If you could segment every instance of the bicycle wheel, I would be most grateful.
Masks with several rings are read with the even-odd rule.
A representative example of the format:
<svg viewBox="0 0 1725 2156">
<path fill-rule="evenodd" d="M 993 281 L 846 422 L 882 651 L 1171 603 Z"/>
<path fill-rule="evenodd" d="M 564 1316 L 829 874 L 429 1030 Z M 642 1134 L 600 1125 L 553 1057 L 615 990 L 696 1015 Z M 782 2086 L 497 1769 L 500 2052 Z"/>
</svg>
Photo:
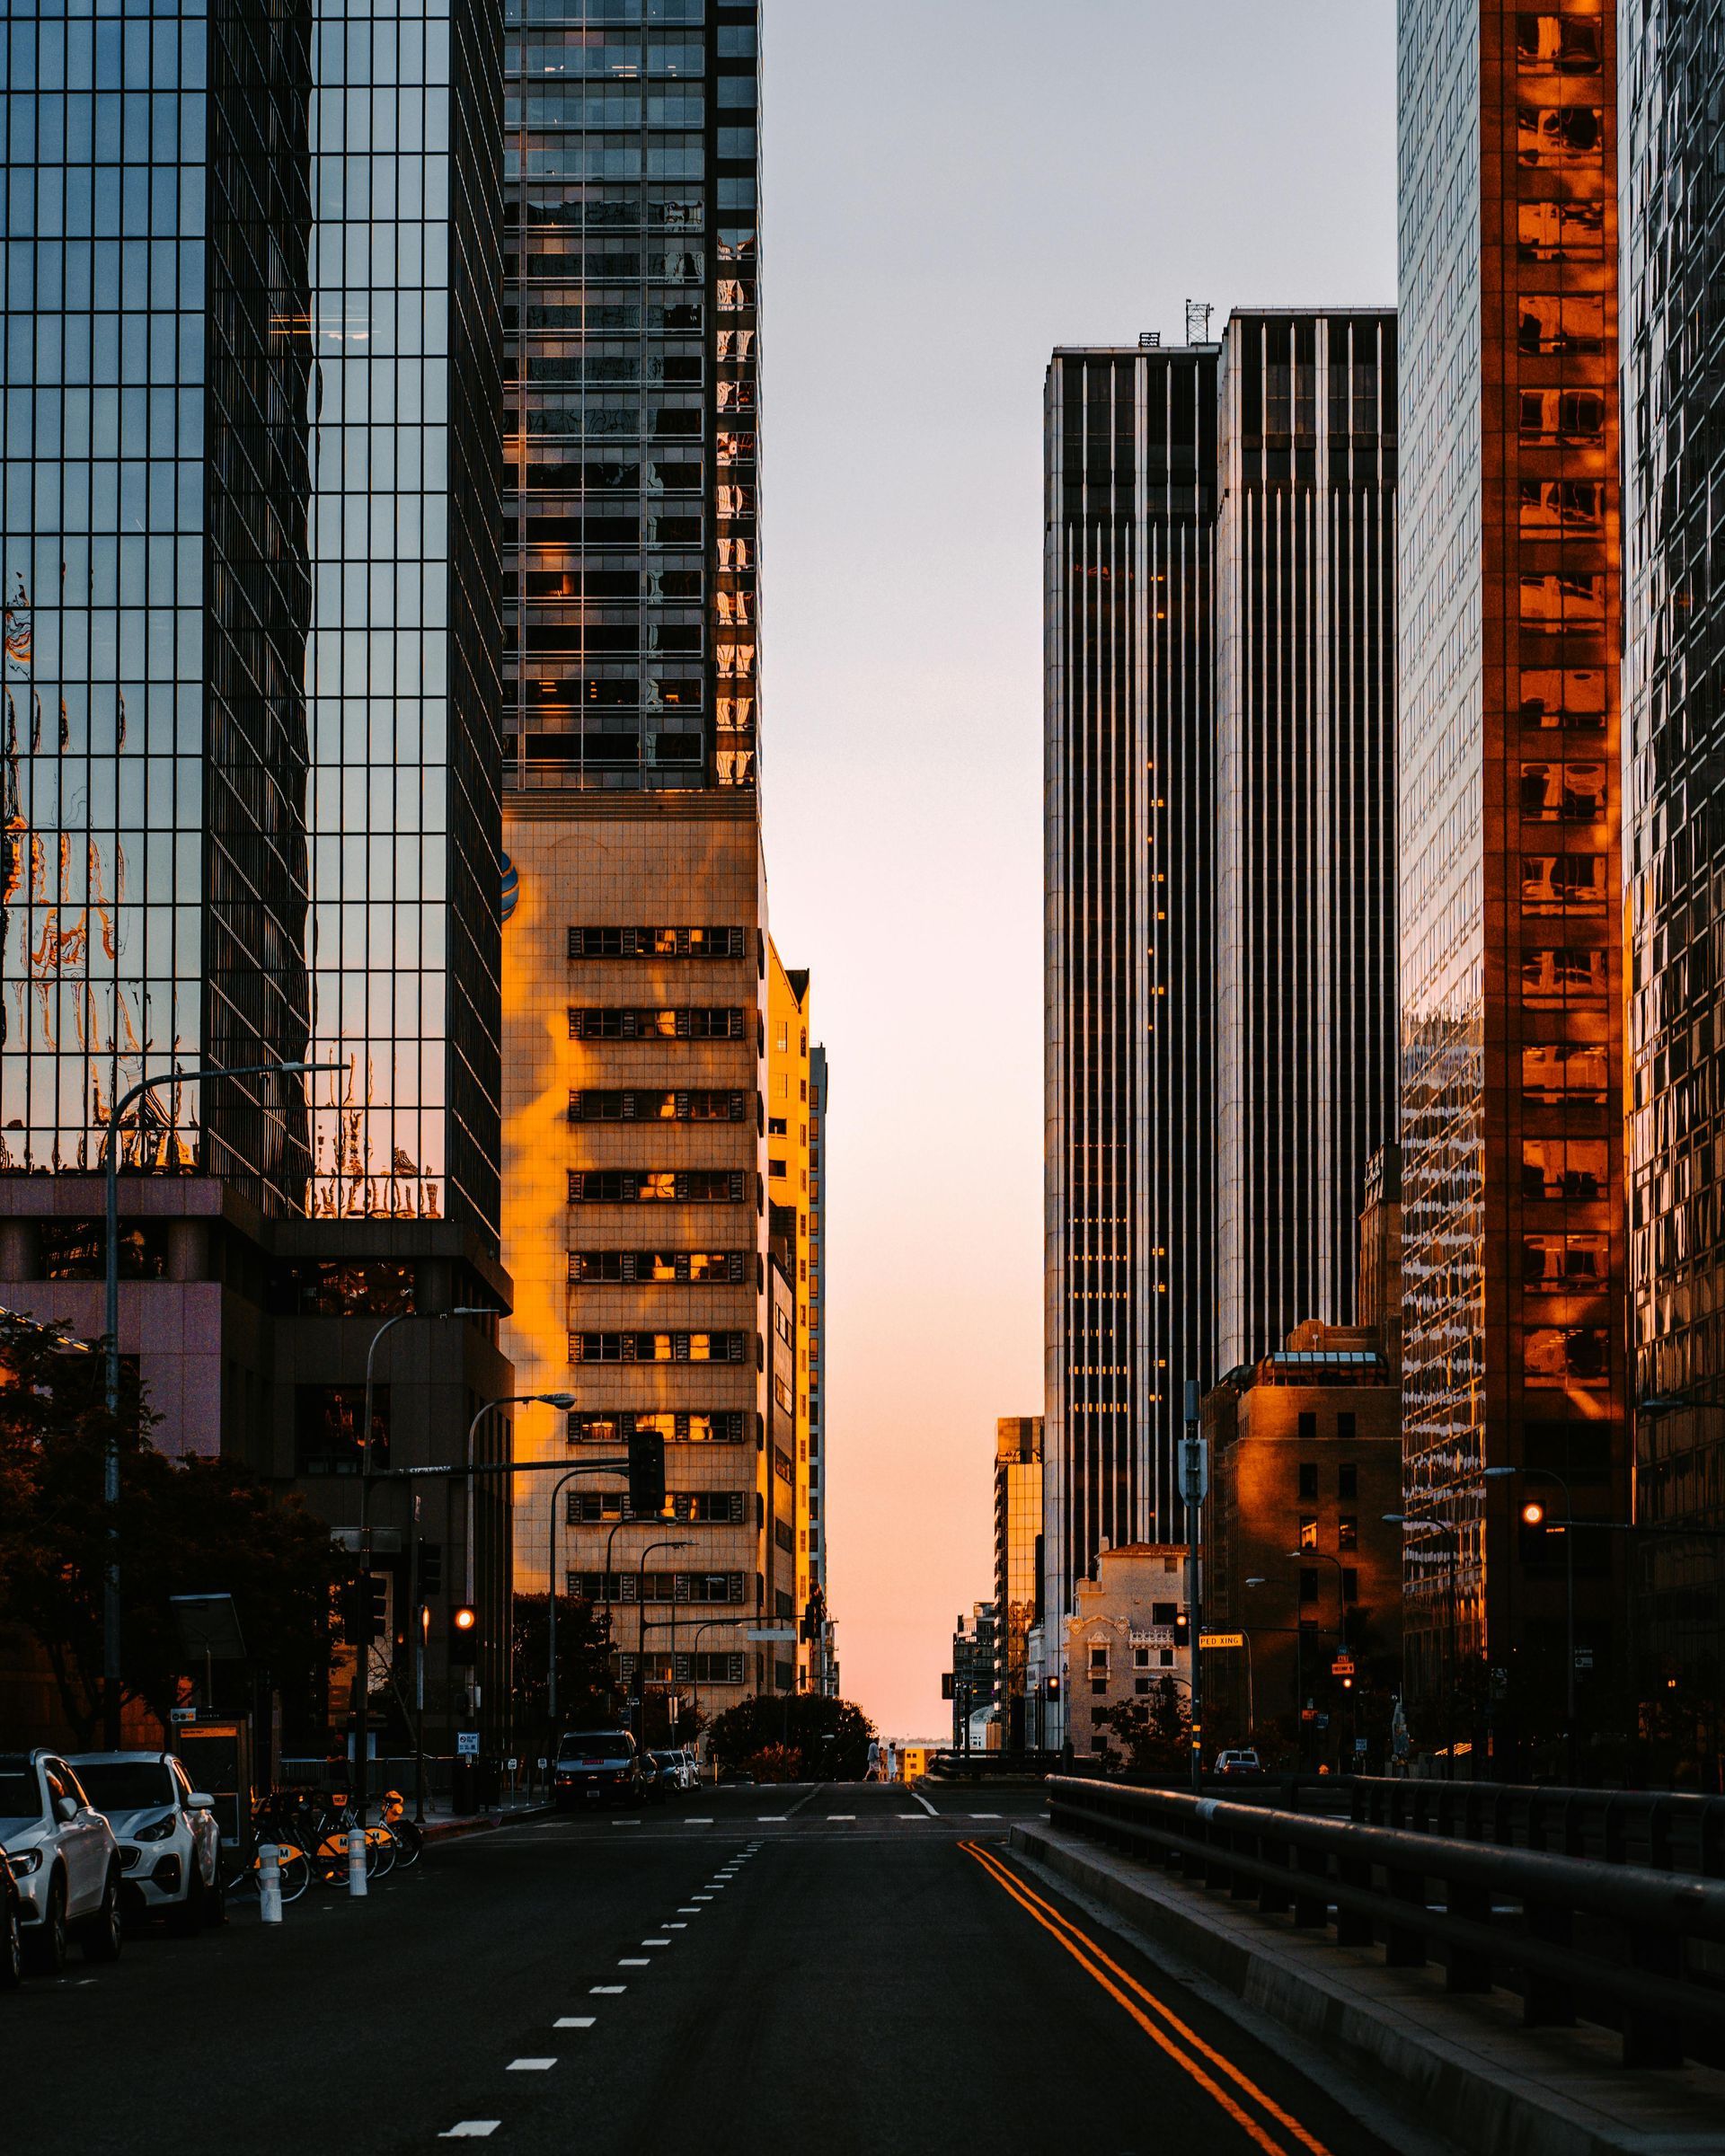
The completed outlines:
<svg viewBox="0 0 1725 2156">
<path fill-rule="evenodd" d="M 377 1825 L 367 1830 L 367 1859 L 368 1878 L 380 1880 L 387 1877 L 396 1862 L 399 1846 L 394 1833 L 388 1826 Z"/>
<path fill-rule="evenodd" d="M 402 1816 L 390 1823 L 399 1846 L 398 1863 L 403 1869 L 410 1868 L 418 1861 L 423 1851 L 424 1842 L 422 1832 L 413 1821 Z"/>
<path fill-rule="evenodd" d="M 305 1892 L 311 1878 L 311 1865 L 305 1851 L 296 1847 L 279 1845 L 279 1852 L 281 1897 L 284 1904 L 294 1901 Z"/>
</svg>

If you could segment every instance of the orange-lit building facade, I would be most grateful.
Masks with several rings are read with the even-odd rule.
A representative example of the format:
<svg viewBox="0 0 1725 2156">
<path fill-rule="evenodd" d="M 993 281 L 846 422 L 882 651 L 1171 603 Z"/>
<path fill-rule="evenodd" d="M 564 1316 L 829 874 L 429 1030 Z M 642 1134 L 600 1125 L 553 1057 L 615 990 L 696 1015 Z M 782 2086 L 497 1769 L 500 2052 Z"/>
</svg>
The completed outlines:
<svg viewBox="0 0 1725 2156">
<path fill-rule="evenodd" d="M 1515 1520 L 1525 1493 L 1563 1502 L 1550 1476 L 1565 1480 L 1578 1514 L 1622 1518 L 1627 1503 L 1617 667 L 1618 597 L 1614 22 L 1606 0 L 1560 0 L 1537 11 L 1490 0 L 1411 0 L 1399 30 L 1402 400 L 1399 725 L 1404 1315 L 1407 1671 L 1415 1701 L 1438 1683 L 1446 1638 L 1491 1667 L 1499 1735 L 1514 1727 L 1516 1703 L 1561 1684 L 1563 1649 L 1562 1552 L 1524 1562 Z M 1577 1542 L 1577 1634 L 1601 1680 L 1611 1673 L 1620 1537 Z M 1523 1471 L 1502 1483 L 1481 1479 L 1488 1465 Z"/>
<path fill-rule="evenodd" d="M 767 1600 L 774 1626 L 794 1622 L 796 1639 L 770 1645 L 776 1689 L 809 1689 L 819 1650 L 810 1619 L 809 1447 L 809 1206 L 810 1203 L 809 977 L 806 970 L 788 971 L 769 942 L 765 1125 L 770 1274 L 773 1331 L 769 1345 L 768 1442 L 765 1545 L 769 1575 Z"/>
</svg>

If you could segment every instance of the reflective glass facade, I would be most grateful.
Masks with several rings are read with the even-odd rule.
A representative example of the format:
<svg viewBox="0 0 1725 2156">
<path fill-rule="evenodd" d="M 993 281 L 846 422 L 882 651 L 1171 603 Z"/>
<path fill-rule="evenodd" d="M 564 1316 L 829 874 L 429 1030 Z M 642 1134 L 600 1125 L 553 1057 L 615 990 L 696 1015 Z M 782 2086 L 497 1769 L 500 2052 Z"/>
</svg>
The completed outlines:
<svg viewBox="0 0 1725 2156">
<path fill-rule="evenodd" d="M 1230 315 L 1221 357 L 1216 567 L 1216 1368 L 1254 1364 L 1307 1319 L 1342 1323 L 1353 1314 L 1358 1219 L 1368 1158 L 1393 1132 L 1395 1108 L 1394 626 L 1396 440 L 1394 313 L 1277 313 Z"/>
<path fill-rule="evenodd" d="M 1578 1511 L 1622 1517 L 1625 1445 L 1618 829 L 1614 58 L 1613 17 L 1597 0 L 1526 10 L 1491 0 L 1410 0 L 1399 27 L 1402 403 L 1399 753 L 1404 1278 L 1404 1449 L 1410 1527 L 1406 1561 L 1408 1674 L 1415 1696 L 1438 1683 L 1447 1662 L 1486 1656 L 1515 1697 L 1562 1678 L 1562 1563 L 1521 1561 L 1514 1502 L 1542 1473 L 1565 1476 Z M 1612 1550 L 1601 1536 L 1578 1541 L 1578 1635 L 1602 1676 L 1610 1664 Z M 1524 1468 L 1527 1482 L 1483 1484 L 1486 1464 Z"/>
<path fill-rule="evenodd" d="M 1725 209 L 1719 175 L 1719 119 L 1725 78 L 1721 10 L 1651 3 L 1625 11 L 1622 59 L 1623 369 L 1625 569 L 1623 707 L 1624 821 L 1632 968 L 1629 1005 L 1631 1267 L 1638 1420 L 1635 1517 L 1652 1525 L 1725 1529 L 1725 1223 L 1720 1199 L 1725 1064 L 1720 1014 L 1725 990 L 1725 820 L 1717 783 L 1725 750 L 1724 603 L 1711 506 L 1725 485 L 1725 349 L 1715 306 Z M 1664 1533 L 1639 1541 L 1637 1637 L 1656 1660 L 1656 1674 L 1690 1677 L 1718 1695 L 1725 1545 Z"/>
<path fill-rule="evenodd" d="M 998 1418 L 994 1487 L 995 1605 L 996 1613 L 1003 1749 L 1022 1751 L 1026 1740 L 1027 1648 L 1030 1630 L 1039 1613 L 1043 1480 L 1043 1418 L 1034 1417 Z"/>
<path fill-rule="evenodd" d="M 1213 1362 L 1212 1149 L 1190 1141 L 1213 1120 L 1211 959 L 1213 885 L 1213 593 L 1216 392 L 1216 348 L 1057 350 L 1047 379 L 1045 566 L 1045 1599 L 1050 1625 L 1070 1610 L 1073 1587 L 1101 1544 L 1166 1539 L 1179 1529 L 1172 1466 L 1186 1378 L 1206 1383 Z"/>
<path fill-rule="evenodd" d="M 506 0 L 507 358 L 504 657 L 508 783 L 519 787 L 638 790 L 754 785 L 757 715 L 757 36 L 754 0 Z"/>
<path fill-rule="evenodd" d="M 460 1219 L 496 1247 L 499 1049 L 496 591 L 498 41 L 489 16 L 449 0 L 173 11 L 133 4 L 10 10 L 4 45 L 5 426 L 0 561 L 6 595 L 4 762 L 8 831 L 0 948 L 4 1164 L 17 1172 L 93 1166 L 110 1103 L 147 1065 L 312 1056 L 342 1065 L 306 1104 L 251 1080 L 160 1095 L 129 1131 L 131 1165 L 215 1172 L 269 1212 Z"/>
</svg>

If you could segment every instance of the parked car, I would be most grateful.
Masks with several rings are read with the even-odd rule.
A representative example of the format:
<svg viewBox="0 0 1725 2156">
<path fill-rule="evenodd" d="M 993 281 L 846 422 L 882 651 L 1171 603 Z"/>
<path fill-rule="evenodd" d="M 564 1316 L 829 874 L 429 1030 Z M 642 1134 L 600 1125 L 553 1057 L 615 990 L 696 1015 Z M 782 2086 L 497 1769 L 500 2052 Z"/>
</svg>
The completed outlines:
<svg viewBox="0 0 1725 2156">
<path fill-rule="evenodd" d="M 595 1798 L 639 1805 L 644 1798 L 648 1786 L 632 1735 L 624 1731 L 569 1733 L 560 1741 L 553 1773 L 553 1804 L 562 1810 Z"/>
<path fill-rule="evenodd" d="M 1261 1760 L 1255 1750 L 1248 1748 L 1229 1748 L 1217 1753 L 1213 1772 L 1218 1777 L 1258 1776 L 1262 1771 Z"/>
<path fill-rule="evenodd" d="M 650 1793 L 662 1798 L 684 1793 L 689 1786 L 686 1777 L 686 1755 L 680 1750 L 662 1749 L 650 1752 L 646 1757 L 650 1773 Z"/>
<path fill-rule="evenodd" d="M 24 1965 L 23 1925 L 22 1895 L 4 1851 L 0 1850 L 0 1988 L 15 1988 L 22 1978 Z"/>
<path fill-rule="evenodd" d="M 91 1961 L 115 1961 L 121 1951 L 120 1869 L 117 1843 L 108 1820 L 92 1806 L 73 1769 L 63 1758 L 42 1749 L 0 1754 L 0 1842 L 22 1895 L 25 1958 L 40 1974 L 58 1975 L 64 1963 L 68 1937 L 75 1935 Z"/>
<path fill-rule="evenodd" d="M 698 1790 L 701 1785 L 701 1772 L 698 1759 L 694 1747 L 685 1746 L 682 1751 L 686 1788 L 692 1791 Z"/>
<path fill-rule="evenodd" d="M 127 1751 L 75 1754 L 70 1762 L 92 1803 L 107 1817 L 119 1846 L 123 1910 L 133 1917 L 162 1913 L 177 1936 L 193 1936 L 205 1922 L 218 1923 L 225 1919 L 219 1829 L 211 1796 L 194 1789 L 184 1766 L 172 1752 Z"/>
</svg>

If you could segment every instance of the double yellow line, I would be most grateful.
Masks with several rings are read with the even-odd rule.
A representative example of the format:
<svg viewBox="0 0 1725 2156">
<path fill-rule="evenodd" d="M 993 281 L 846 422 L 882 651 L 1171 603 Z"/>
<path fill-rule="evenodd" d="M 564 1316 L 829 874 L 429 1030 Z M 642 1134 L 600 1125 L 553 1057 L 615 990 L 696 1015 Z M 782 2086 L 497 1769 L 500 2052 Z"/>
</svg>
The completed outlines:
<svg viewBox="0 0 1725 2156">
<path fill-rule="evenodd" d="M 1246 2106 L 1253 2106 L 1310 2156 L 1331 2156 L 1331 2152 L 1236 2065 L 1208 2044 L 1125 1968 L 1110 1957 L 1092 1938 L 1031 1889 L 995 1855 L 972 1841 L 957 1845 L 1039 1923 L 1132 2019 L 1171 2060 L 1180 2066 L 1268 2156 L 1293 2156 L 1288 2143 L 1269 2129 Z"/>
</svg>

